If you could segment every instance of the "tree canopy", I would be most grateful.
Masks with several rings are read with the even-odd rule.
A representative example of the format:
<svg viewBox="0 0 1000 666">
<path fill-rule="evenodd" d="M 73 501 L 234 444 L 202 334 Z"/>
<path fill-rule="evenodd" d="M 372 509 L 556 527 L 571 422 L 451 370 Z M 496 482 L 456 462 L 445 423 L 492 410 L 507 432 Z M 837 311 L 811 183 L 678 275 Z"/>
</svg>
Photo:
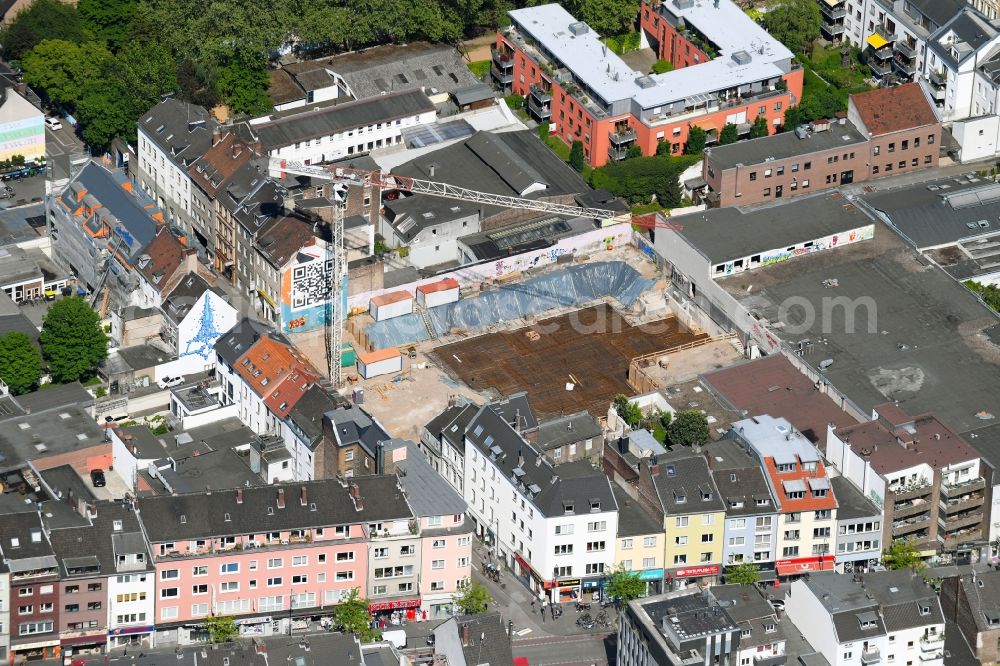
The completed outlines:
<svg viewBox="0 0 1000 666">
<path fill-rule="evenodd" d="M 719 145 L 726 145 L 736 142 L 738 139 L 738 129 L 736 125 L 732 123 L 726 123 L 719 135 Z"/>
<path fill-rule="evenodd" d="M 638 405 L 632 402 L 623 394 L 618 394 L 614 397 L 613 404 L 614 408 L 619 417 L 630 427 L 634 427 L 638 425 L 642 422 L 643 418 L 642 410 Z"/>
<path fill-rule="evenodd" d="M 486 588 L 479 583 L 470 581 L 464 586 L 460 592 L 454 596 L 454 602 L 458 608 L 463 614 L 468 615 L 480 614 L 488 611 L 488 606 L 493 600 Z"/>
<path fill-rule="evenodd" d="M 619 564 L 612 571 L 606 587 L 606 592 L 609 596 L 617 599 L 623 605 L 642 596 L 646 591 L 646 584 L 641 579 L 639 574 L 626 569 L 623 565 Z"/>
<path fill-rule="evenodd" d="M 619 162 L 614 162 L 593 170 L 590 176 L 591 185 L 596 189 L 603 189 L 632 203 L 649 203 L 654 196 L 663 207 L 675 207 L 680 204 L 681 194 L 679 179 L 680 173 L 695 160 L 690 157 L 672 157 L 666 154 L 656 156 L 630 159 Z"/>
<path fill-rule="evenodd" d="M 332 614 L 332 621 L 334 628 L 339 630 L 346 634 L 357 634 L 362 643 L 370 643 L 381 639 L 381 632 L 371 627 L 371 618 L 368 612 L 368 600 L 361 597 L 358 588 L 353 588 L 346 599 L 342 599 L 340 603 L 333 607 Z"/>
<path fill-rule="evenodd" d="M 893 541 L 883 553 L 883 562 L 886 567 L 891 570 L 909 569 L 918 570 L 922 569 L 925 565 L 921 557 L 915 541 L 911 539 L 898 539 Z"/>
<path fill-rule="evenodd" d="M 688 137 L 685 147 L 685 154 L 692 155 L 700 155 L 703 151 L 706 144 L 707 134 L 704 129 L 696 125 L 689 127 Z"/>
<path fill-rule="evenodd" d="M 98 364 L 107 354 L 107 337 L 101 327 L 98 315 L 82 297 L 70 297 L 55 301 L 45 317 L 39 338 L 44 356 L 54 380 L 59 383 L 72 382 L 92 374 Z"/>
<path fill-rule="evenodd" d="M 709 428 L 707 418 L 704 413 L 696 409 L 676 411 L 670 424 L 666 426 L 667 439 L 671 445 L 688 446 L 700 445 L 706 443 L 709 437 Z"/>
<path fill-rule="evenodd" d="M 0 337 L 0 380 L 7 384 L 9 391 L 14 395 L 19 395 L 30 391 L 37 387 L 41 376 L 41 357 L 38 349 L 27 335 L 18 331 L 12 331 Z"/>
<path fill-rule="evenodd" d="M 744 562 L 737 565 L 727 568 L 725 572 L 725 579 L 727 583 L 738 584 L 745 586 L 756 584 L 760 579 L 760 570 L 759 566 L 752 562 Z"/>
<path fill-rule="evenodd" d="M 34 0 L 31 4 L 20 10 L 9 23 L 0 30 L 0 41 L 6 59 L 16 61 L 42 41 L 56 39 L 79 43 L 84 41 L 84 30 L 76 7 L 60 0 Z"/>
<path fill-rule="evenodd" d="M 582 172 L 585 165 L 583 146 L 582 142 L 577 140 L 572 143 L 569 155 L 568 161 L 571 167 L 578 172 Z"/>
<path fill-rule="evenodd" d="M 819 36 L 821 21 L 820 5 L 813 0 L 781 0 L 769 6 L 768 10 L 763 16 L 764 25 L 768 32 L 795 53 L 802 53 Z"/>
<path fill-rule="evenodd" d="M 222 643 L 229 642 L 239 637 L 240 631 L 232 616 L 220 616 L 212 615 L 205 618 L 205 625 L 212 643 Z"/>
<path fill-rule="evenodd" d="M 755 119 L 751 127 L 750 134 L 750 138 L 757 138 L 764 137 L 769 135 L 769 125 L 766 116 L 758 115 Z"/>
</svg>

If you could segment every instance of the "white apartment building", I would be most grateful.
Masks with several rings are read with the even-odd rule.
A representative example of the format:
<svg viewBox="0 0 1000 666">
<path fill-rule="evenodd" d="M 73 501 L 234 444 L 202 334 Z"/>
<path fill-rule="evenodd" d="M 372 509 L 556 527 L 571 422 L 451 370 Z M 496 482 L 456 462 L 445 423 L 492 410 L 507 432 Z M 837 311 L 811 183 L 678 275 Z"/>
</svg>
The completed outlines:
<svg viewBox="0 0 1000 666">
<path fill-rule="evenodd" d="M 189 233 L 192 229 L 192 183 L 187 170 L 213 146 L 213 133 L 218 125 L 209 112 L 202 107 L 169 98 L 158 104 L 140 118 L 138 125 L 137 156 L 139 184 L 164 212 L 168 221 L 179 226 Z"/>
<path fill-rule="evenodd" d="M 250 131 L 261 143 L 262 149 L 267 155 L 310 164 L 329 162 L 391 146 L 402 145 L 404 131 L 435 122 L 437 109 L 419 88 L 341 104 L 330 104 L 275 113 L 251 120 L 249 124 Z"/>
<path fill-rule="evenodd" d="M 111 649 L 139 643 L 155 634 L 155 595 L 154 574 L 150 566 L 150 571 L 140 571 L 109 576 L 108 581 L 108 627 L 109 633 L 108 644 Z"/>
<path fill-rule="evenodd" d="M 464 496 L 478 532 L 492 544 L 493 552 L 535 594 L 550 601 L 567 601 L 599 586 L 614 563 L 617 528 L 617 505 L 608 479 L 585 460 L 554 467 L 491 406 L 481 407 L 469 424 L 465 435 Z"/>
</svg>

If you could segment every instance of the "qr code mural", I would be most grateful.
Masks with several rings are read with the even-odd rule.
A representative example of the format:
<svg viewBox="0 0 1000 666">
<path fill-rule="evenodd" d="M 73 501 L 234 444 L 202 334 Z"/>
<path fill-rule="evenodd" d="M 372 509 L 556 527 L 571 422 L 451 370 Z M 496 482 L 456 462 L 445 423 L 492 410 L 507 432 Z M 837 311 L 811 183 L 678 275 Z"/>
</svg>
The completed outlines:
<svg viewBox="0 0 1000 666">
<path fill-rule="evenodd" d="M 306 308 L 322 304 L 327 300 L 330 287 L 330 280 L 333 268 L 333 260 L 317 260 L 297 266 L 292 269 L 291 295 L 291 308 L 294 310 Z"/>
</svg>

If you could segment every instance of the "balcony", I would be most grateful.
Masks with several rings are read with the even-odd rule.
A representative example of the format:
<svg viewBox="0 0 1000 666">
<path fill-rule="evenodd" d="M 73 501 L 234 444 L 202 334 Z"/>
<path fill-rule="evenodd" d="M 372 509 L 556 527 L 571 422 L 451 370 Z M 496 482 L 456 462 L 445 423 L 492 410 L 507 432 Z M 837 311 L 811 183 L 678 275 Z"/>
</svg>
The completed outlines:
<svg viewBox="0 0 1000 666">
<path fill-rule="evenodd" d="M 551 116 L 551 108 L 549 104 L 541 104 L 532 96 L 528 97 L 527 107 L 530 114 L 539 122 L 546 122 Z"/>
<path fill-rule="evenodd" d="M 901 519 L 928 512 L 931 508 L 932 504 L 925 500 L 919 498 L 913 501 L 897 503 L 894 507 L 893 512 L 894 519 Z"/>
<path fill-rule="evenodd" d="M 982 506 L 984 502 L 984 495 L 978 494 L 967 495 L 958 499 L 950 499 L 941 503 L 941 512 L 947 515 L 951 515 Z"/>
<path fill-rule="evenodd" d="M 941 650 L 944 643 L 944 635 L 939 633 L 931 633 L 920 638 L 920 646 L 922 651 L 932 652 Z"/>
<path fill-rule="evenodd" d="M 903 41 L 897 41 L 894 45 L 897 54 L 906 59 L 913 59 L 916 54 L 914 48 L 905 42 Z"/>
<path fill-rule="evenodd" d="M 879 664 L 881 660 L 878 648 L 870 647 L 861 651 L 861 663 L 867 665 Z"/>
<path fill-rule="evenodd" d="M 945 549 L 953 549 L 960 545 L 974 542 L 982 540 L 982 533 L 980 529 L 972 529 L 964 532 L 953 534 L 948 534 L 943 537 L 943 544 Z"/>
<path fill-rule="evenodd" d="M 552 101 L 552 97 L 551 90 L 543 87 L 538 84 L 532 84 L 529 89 L 530 91 L 530 97 L 534 99 L 539 103 L 545 105 Z"/>
<path fill-rule="evenodd" d="M 985 489 L 985 480 L 981 478 L 977 478 L 969 481 L 952 484 L 948 484 L 942 483 L 940 487 L 940 492 L 943 497 L 950 498 L 954 498 L 981 490 Z"/>
<path fill-rule="evenodd" d="M 838 36 L 843 34 L 845 30 L 845 26 L 843 22 L 836 22 L 832 23 L 825 23 L 821 24 L 822 31 L 831 36 Z"/>
<path fill-rule="evenodd" d="M 936 652 L 921 652 L 918 659 L 922 662 L 934 662 L 943 663 L 943 651 L 940 647 Z"/>
<path fill-rule="evenodd" d="M 492 52 L 492 59 L 494 64 L 501 70 L 513 69 L 514 64 L 514 58 L 513 54 L 504 52 L 500 50 L 494 49 Z"/>
<path fill-rule="evenodd" d="M 982 521 L 984 515 L 980 512 L 973 512 L 955 516 L 951 516 L 946 519 L 939 519 L 939 525 L 948 532 L 960 529 L 966 527 L 978 526 Z"/>
<path fill-rule="evenodd" d="M 821 7 L 823 16 L 831 20 L 836 20 L 845 18 L 847 14 L 847 11 L 843 4 L 841 4 L 831 7 L 824 2 Z"/>
<path fill-rule="evenodd" d="M 494 65 L 490 68 L 491 76 L 494 81 L 503 86 L 509 86 L 512 84 L 514 76 L 512 70 L 508 71 L 503 70 Z"/>
<path fill-rule="evenodd" d="M 620 146 L 626 144 L 632 143 L 637 139 L 635 130 L 630 127 L 624 127 L 620 128 L 616 128 L 616 130 L 609 133 L 609 138 L 613 144 Z"/>
<path fill-rule="evenodd" d="M 928 529 L 929 525 L 929 516 L 925 515 L 909 520 L 894 522 L 893 527 L 892 534 L 894 538 L 900 536 L 913 533 L 921 530 Z"/>
<path fill-rule="evenodd" d="M 898 502 L 919 497 L 925 497 L 931 494 L 933 490 L 933 486 L 929 483 L 923 483 L 918 485 L 894 486 L 890 486 L 889 490 L 894 493 L 895 499 Z"/>
<path fill-rule="evenodd" d="M 619 161 L 624 160 L 627 156 L 628 150 L 628 146 L 616 146 L 613 144 L 609 144 L 608 151 L 609 158 L 615 161 Z"/>
<path fill-rule="evenodd" d="M 928 77 L 933 86 L 942 88 L 946 86 L 947 82 L 947 78 L 945 73 L 940 71 L 936 71 L 932 70 L 929 74 Z"/>
<path fill-rule="evenodd" d="M 893 65 L 896 70 L 902 74 L 908 76 L 912 76 L 915 72 L 916 67 L 914 61 L 905 59 L 900 57 L 893 58 Z"/>
</svg>

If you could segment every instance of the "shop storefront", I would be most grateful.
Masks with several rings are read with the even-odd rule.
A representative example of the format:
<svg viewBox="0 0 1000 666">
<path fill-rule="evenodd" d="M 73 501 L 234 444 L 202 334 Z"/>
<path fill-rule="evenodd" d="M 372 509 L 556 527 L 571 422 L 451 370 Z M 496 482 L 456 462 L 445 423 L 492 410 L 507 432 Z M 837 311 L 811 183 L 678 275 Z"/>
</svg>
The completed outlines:
<svg viewBox="0 0 1000 666">
<path fill-rule="evenodd" d="M 707 565 L 688 567 L 684 567 L 671 570 L 667 570 L 666 583 L 667 590 L 680 590 L 692 585 L 703 584 L 708 585 L 716 582 L 717 577 L 720 571 L 720 566 L 716 564 L 711 565 Z"/>
<path fill-rule="evenodd" d="M 153 647 L 152 635 L 155 631 L 155 626 L 136 626 L 134 627 L 119 627 L 108 631 L 107 639 L 109 648 L 125 647 L 131 645 Z"/>
<path fill-rule="evenodd" d="M 514 553 L 512 570 L 516 578 L 524 585 L 536 595 L 543 590 L 549 589 L 550 585 L 545 582 L 532 568 L 528 562 L 518 553 Z"/>
<path fill-rule="evenodd" d="M 273 635 L 280 632 L 280 621 L 276 621 L 270 616 L 259 616 L 261 617 L 242 618 L 235 620 L 235 624 L 239 627 L 240 632 L 240 636 L 257 637 Z"/>
<path fill-rule="evenodd" d="M 603 576 L 596 577 L 587 578 L 581 579 L 581 588 L 584 601 L 599 601 L 602 595 L 603 589 L 609 580 Z"/>
<path fill-rule="evenodd" d="M 11 656 L 12 662 L 30 660 L 53 658 L 59 657 L 61 651 L 59 638 L 30 643 L 11 645 Z"/>
<path fill-rule="evenodd" d="M 809 573 L 813 573 L 823 571 L 831 571 L 835 569 L 835 555 L 824 555 L 809 557 L 779 560 L 774 564 L 778 575 L 781 579 L 798 577 Z"/>
<path fill-rule="evenodd" d="M 577 601 L 580 597 L 581 587 L 581 580 L 578 578 L 565 578 L 545 583 L 549 601 L 553 603 L 564 603 Z"/>
<path fill-rule="evenodd" d="M 645 583 L 646 587 L 644 596 L 652 596 L 661 593 L 664 574 L 664 569 L 649 569 L 639 572 L 639 578 Z"/>
<path fill-rule="evenodd" d="M 98 634 L 60 638 L 60 645 L 63 656 L 87 654 L 95 654 L 103 651 L 107 643 L 107 635 L 103 632 Z"/>
<path fill-rule="evenodd" d="M 385 629 L 394 626 L 398 626 L 406 623 L 420 621 L 427 619 L 425 611 L 421 610 L 422 600 L 419 598 L 396 599 L 370 603 L 368 609 L 373 618 L 373 623 L 380 629 Z"/>
</svg>

